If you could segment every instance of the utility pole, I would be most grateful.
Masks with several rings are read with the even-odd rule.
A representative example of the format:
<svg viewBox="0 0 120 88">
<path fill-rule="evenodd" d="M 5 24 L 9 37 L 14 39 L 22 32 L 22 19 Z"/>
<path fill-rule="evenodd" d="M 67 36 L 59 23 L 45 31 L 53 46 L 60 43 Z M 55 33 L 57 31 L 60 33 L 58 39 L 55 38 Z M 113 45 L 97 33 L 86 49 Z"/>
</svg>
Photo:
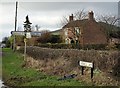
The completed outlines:
<svg viewBox="0 0 120 88">
<path fill-rule="evenodd" d="M 18 2 L 16 2 L 16 6 L 15 13 L 15 30 L 16 32 L 17 24 L 17 12 Z M 14 40 L 13 47 L 13 51 L 15 51 L 16 41 L 16 36 L 14 34 Z"/>
</svg>

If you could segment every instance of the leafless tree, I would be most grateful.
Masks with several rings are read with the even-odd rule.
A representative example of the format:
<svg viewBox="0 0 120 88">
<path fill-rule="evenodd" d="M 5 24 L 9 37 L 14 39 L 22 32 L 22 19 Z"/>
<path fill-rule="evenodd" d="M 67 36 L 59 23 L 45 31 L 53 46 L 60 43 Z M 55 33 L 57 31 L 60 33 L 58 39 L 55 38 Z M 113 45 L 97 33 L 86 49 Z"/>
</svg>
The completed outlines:
<svg viewBox="0 0 120 88">
<path fill-rule="evenodd" d="M 120 19 L 120 18 L 116 17 L 118 16 L 105 15 L 106 16 L 101 15 L 101 18 L 100 16 L 98 20 L 102 22 L 105 22 L 106 24 L 115 25 L 116 25 L 116 24 Z"/>
<path fill-rule="evenodd" d="M 37 23 L 35 26 L 36 31 L 39 31 L 40 27 L 41 28 Z"/>
<path fill-rule="evenodd" d="M 37 23 L 35 26 L 34 24 L 31 28 L 32 31 L 39 31 L 40 27 L 41 28 Z"/>
<path fill-rule="evenodd" d="M 77 20 L 82 20 L 88 17 L 88 13 L 83 9 L 79 11 L 77 11 L 73 14 L 75 14 L 74 18 Z"/>
<path fill-rule="evenodd" d="M 69 21 L 69 19 L 65 16 L 63 16 L 60 22 L 61 27 L 62 26 L 66 25 Z"/>
<path fill-rule="evenodd" d="M 106 27 L 105 25 L 106 29 L 106 33 L 108 37 L 108 40 L 111 36 L 112 35 L 117 35 L 115 34 L 119 31 L 118 30 L 117 31 L 115 25 L 116 27 L 119 20 L 120 22 L 120 18 L 119 18 L 116 16 L 108 15 L 104 15 L 106 16 L 101 15 L 98 19 L 98 21 L 106 23 Z"/>
<path fill-rule="evenodd" d="M 76 20 L 82 20 L 88 17 L 88 13 L 83 9 L 81 10 L 79 10 L 73 13 L 75 21 Z M 63 16 L 61 21 L 60 24 L 62 26 L 66 25 L 69 21 L 68 16 Z"/>
</svg>

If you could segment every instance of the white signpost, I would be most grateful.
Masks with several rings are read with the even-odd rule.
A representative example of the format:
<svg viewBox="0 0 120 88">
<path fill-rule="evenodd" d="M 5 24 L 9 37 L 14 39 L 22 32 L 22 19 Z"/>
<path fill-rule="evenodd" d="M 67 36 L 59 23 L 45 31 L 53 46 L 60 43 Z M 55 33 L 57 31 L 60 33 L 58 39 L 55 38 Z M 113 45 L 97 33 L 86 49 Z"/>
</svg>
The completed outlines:
<svg viewBox="0 0 120 88">
<path fill-rule="evenodd" d="M 12 31 L 11 34 L 16 35 L 23 35 L 24 37 L 25 33 L 24 31 Z"/>
<path fill-rule="evenodd" d="M 31 33 L 30 32 L 26 32 L 26 38 L 31 38 Z"/>
<path fill-rule="evenodd" d="M 19 31 L 12 31 L 11 34 L 14 35 L 20 35 L 25 36 L 25 32 L 30 38 L 30 34 L 32 36 L 41 36 L 41 32 L 35 32 L 37 31 L 33 32 L 29 32 Z"/>
<path fill-rule="evenodd" d="M 91 62 L 79 61 L 79 65 L 82 67 L 81 72 L 82 76 L 84 73 L 84 67 L 87 67 L 91 68 L 91 80 L 93 77 L 93 73 L 94 67 L 94 63 Z"/>
<path fill-rule="evenodd" d="M 79 62 L 80 66 L 83 66 L 93 68 L 93 63 L 89 62 L 81 61 Z"/>
</svg>

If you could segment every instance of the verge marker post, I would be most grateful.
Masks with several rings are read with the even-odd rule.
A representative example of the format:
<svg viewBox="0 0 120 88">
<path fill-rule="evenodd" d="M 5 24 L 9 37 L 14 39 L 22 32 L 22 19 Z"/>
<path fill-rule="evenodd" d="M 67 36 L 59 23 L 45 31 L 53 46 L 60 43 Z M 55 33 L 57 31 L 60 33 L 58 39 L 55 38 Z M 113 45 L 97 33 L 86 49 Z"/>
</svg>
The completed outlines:
<svg viewBox="0 0 120 88">
<path fill-rule="evenodd" d="M 26 58 L 26 44 L 27 40 L 28 39 L 24 38 L 24 45 L 25 43 L 24 50 L 24 61 Z"/>
</svg>

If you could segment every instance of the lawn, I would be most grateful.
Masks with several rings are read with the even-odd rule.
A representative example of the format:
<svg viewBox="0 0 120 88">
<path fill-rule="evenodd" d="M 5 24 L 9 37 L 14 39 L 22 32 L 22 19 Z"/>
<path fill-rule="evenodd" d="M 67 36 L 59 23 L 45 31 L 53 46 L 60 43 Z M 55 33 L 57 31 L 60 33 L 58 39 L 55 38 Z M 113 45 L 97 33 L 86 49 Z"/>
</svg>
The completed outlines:
<svg viewBox="0 0 120 88">
<path fill-rule="evenodd" d="M 2 79 L 2 49 L 0 47 L 0 79 Z"/>
<path fill-rule="evenodd" d="M 3 81 L 9 86 L 83 86 L 84 84 L 73 79 L 64 80 L 60 81 L 56 80 L 60 77 L 54 76 L 50 76 L 45 74 L 41 72 L 36 71 L 35 69 L 22 67 L 23 63 L 24 63 L 23 56 L 23 55 L 16 52 L 14 52 L 10 49 L 9 48 L 5 48 L 4 50 L 3 48 L 3 52 L 2 65 Z"/>
</svg>

